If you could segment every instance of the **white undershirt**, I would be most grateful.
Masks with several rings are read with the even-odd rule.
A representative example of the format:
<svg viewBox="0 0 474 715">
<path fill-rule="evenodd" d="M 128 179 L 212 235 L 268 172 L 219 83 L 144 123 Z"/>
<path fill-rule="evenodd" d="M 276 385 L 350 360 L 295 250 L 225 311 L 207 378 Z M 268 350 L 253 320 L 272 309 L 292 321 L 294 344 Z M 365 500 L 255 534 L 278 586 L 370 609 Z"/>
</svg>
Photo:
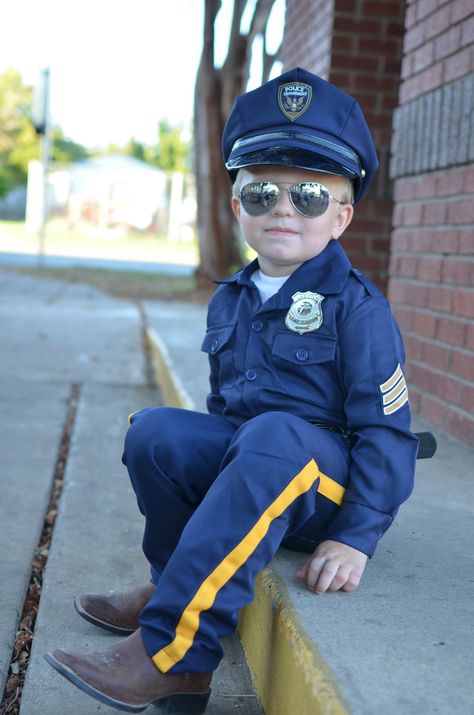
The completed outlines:
<svg viewBox="0 0 474 715">
<path fill-rule="evenodd" d="M 252 274 L 251 279 L 257 287 L 261 296 L 262 304 L 277 292 L 289 277 L 290 276 L 269 276 L 265 274 L 259 269 L 258 269 Z"/>
</svg>

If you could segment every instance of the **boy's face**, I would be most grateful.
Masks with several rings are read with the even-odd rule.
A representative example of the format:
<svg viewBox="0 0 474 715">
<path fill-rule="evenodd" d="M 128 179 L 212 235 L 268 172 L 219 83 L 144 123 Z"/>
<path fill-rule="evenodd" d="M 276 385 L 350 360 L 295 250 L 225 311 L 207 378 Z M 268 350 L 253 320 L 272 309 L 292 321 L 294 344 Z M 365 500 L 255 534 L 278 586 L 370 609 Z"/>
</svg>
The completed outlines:
<svg viewBox="0 0 474 715">
<path fill-rule="evenodd" d="M 297 211 L 291 202 L 286 188 L 281 190 L 279 200 L 269 212 L 259 216 L 250 216 L 244 209 L 238 196 L 232 196 L 232 209 L 239 223 L 245 240 L 257 253 L 262 272 L 271 276 L 279 276 L 290 275 L 304 262 L 322 252 L 332 238 L 338 239 L 352 219 L 353 207 L 349 204 L 341 205 L 331 200 L 325 213 L 315 218 L 307 218 Z M 238 182 L 239 189 L 252 181 L 268 181 L 289 185 L 306 181 L 321 182 L 337 200 L 347 197 L 347 183 L 342 177 L 301 169 L 278 166 L 256 166 L 240 170 Z"/>
</svg>

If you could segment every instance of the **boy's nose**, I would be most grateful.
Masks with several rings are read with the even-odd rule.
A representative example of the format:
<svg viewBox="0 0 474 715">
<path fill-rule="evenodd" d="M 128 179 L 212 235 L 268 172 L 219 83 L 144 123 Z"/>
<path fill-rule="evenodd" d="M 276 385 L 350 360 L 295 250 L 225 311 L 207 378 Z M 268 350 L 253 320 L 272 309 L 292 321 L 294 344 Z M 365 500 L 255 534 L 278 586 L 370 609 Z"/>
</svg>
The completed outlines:
<svg viewBox="0 0 474 715">
<path fill-rule="evenodd" d="M 286 189 L 282 189 L 278 200 L 272 210 L 272 214 L 277 215 L 292 215 L 295 211 L 290 199 L 289 191 Z"/>
</svg>

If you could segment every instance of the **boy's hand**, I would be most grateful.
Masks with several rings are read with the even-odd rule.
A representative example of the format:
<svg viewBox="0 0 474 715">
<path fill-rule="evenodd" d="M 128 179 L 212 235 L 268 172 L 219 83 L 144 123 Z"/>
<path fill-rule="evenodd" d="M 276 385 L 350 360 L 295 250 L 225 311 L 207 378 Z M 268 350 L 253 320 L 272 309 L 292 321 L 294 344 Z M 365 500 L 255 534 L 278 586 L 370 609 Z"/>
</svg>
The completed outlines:
<svg viewBox="0 0 474 715">
<path fill-rule="evenodd" d="M 347 545 L 335 541 L 327 540 L 318 545 L 313 555 L 296 573 L 296 577 L 306 581 L 309 589 L 318 594 L 322 594 L 328 591 L 336 591 L 341 589 L 345 591 L 353 591 L 358 587 L 368 559 L 367 555 Z"/>
</svg>

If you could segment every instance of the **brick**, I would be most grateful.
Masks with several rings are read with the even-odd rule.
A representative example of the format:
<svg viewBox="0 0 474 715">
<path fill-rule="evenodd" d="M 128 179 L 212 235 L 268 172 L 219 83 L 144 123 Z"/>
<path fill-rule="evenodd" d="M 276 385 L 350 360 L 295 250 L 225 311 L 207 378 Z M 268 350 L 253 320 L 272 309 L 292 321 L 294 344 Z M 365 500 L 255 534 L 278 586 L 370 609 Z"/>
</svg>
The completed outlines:
<svg viewBox="0 0 474 715">
<path fill-rule="evenodd" d="M 334 27 L 334 33 L 337 34 L 344 32 L 357 36 L 362 39 L 368 36 L 381 36 L 382 26 L 380 20 L 376 19 L 369 19 L 365 17 L 356 17 L 352 16 L 348 17 L 335 15 L 333 29 Z"/>
<path fill-rule="evenodd" d="M 421 397 L 420 405 L 418 413 L 423 418 L 424 418 L 432 424 L 436 425 L 439 427 L 443 427 L 445 418 L 446 410 L 445 403 L 433 398 L 428 394 L 423 394 Z"/>
<path fill-rule="evenodd" d="M 460 26 L 453 26 L 455 27 L 450 27 L 442 34 L 437 37 L 434 42 L 434 57 L 436 61 L 444 58 L 458 50 L 461 42 L 461 30 Z"/>
<path fill-rule="evenodd" d="M 474 420 L 472 416 L 459 413 L 454 410 L 447 410 L 445 418 L 445 429 L 458 440 L 470 446 L 474 445 Z"/>
<path fill-rule="evenodd" d="M 413 203 L 409 204 L 406 204 L 403 209 L 403 225 L 414 225 L 418 226 L 422 223 L 422 219 L 423 205 L 420 203 Z"/>
<path fill-rule="evenodd" d="M 394 314 L 397 322 L 402 332 L 403 333 L 409 331 L 413 325 L 414 313 L 411 308 L 404 308 L 397 306 L 394 309 Z"/>
<path fill-rule="evenodd" d="M 404 39 L 404 44 L 403 48 L 405 54 L 408 54 L 418 47 L 421 46 L 424 40 L 424 28 L 423 24 L 419 24 L 414 26 L 407 30 Z"/>
<path fill-rule="evenodd" d="M 461 26 L 461 44 L 463 47 L 467 45 L 472 45 L 474 42 L 474 15 L 463 22 Z"/>
<path fill-rule="evenodd" d="M 422 219 L 422 225 L 433 225 L 444 226 L 446 222 L 447 209 L 446 202 L 427 203 L 423 206 Z"/>
<path fill-rule="evenodd" d="M 448 227 L 441 230 L 433 232 L 433 240 L 432 244 L 434 252 L 445 253 L 456 253 L 460 252 L 460 243 L 459 239 L 460 233 L 459 229 L 455 229 Z"/>
<path fill-rule="evenodd" d="M 398 258 L 398 275 L 405 277 L 409 277 L 414 278 L 417 274 L 417 258 L 414 256 L 404 256 Z"/>
<path fill-rule="evenodd" d="M 404 335 L 404 342 L 407 358 L 410 360 L 422 360 L 422 353 L 424 342 L 417 337 L 412 335 Z"/>
<path fill-rule="evenodd" d="M 443 81 L 447 83 L 466 75 L 471 71 L 472 67 L 471 56 L 472 56 L 471 47 L 464 48 L 452 56 L 447 58 L 443 62 Z"/>
<path fill-rule="evenodd" d="M 468 350 L 474 351 L 474 324 L 472 323 L 467 325 L 466 324 L 466 329 L 465 348 Z"/>
<path fill-rule="evenodd" d="M 332 38 L 332 48 L 333 52 L 347 52 L 352 53 L 355 49 L 355 42 L 353 37 L 349 35 L 334 34 Z"/>
<path fill-rule="evenodd" d="M 425 337 L 434 338 L 437 330 L 437 315 L 418 310 L 414 312 L 413 329 L 414 332 Z"/>
<path fill-rule="evenodd" d="M 474 167 L 468 167 L 462 172 L 463 178 L 464 193 L 474 193 Z"/>
<path fill-rule="evenodd" d="M 439 197 L 449 196 L 464 193 L 465 179 L 465 172 L 458 169 L 451 171 L 438 173 L 434 176 L 436 184 L 435 195 Z"/>
<path fill-rule="evenodd" d="M 431 310 L 445 312 L 451 312 L 454 291 L 451 289 L 440 285 L 435 287 L 426 287 L 426 301 L 425 305 L 431 309 Z"/>
<path fill-rule="evenodd" d="M 403 18 L 403 5 L 399 2 L 380 2 L 380 0 L 365 0 L 362 7 L 362 13 L 364 17 L 371 15 L 387 17 L 398 17 Z"/>
<path fill-rule="evenodd" d="M 429 343 L 425 343 L 422 357 L 425 365 L 432 367 L 437 370 L 442 371 L 447 370 L 449 363 L 451 351 L 449 347 L 430 342 Z M 440 384 L 443 379 L 442 375 L 438 375 L 434 387 L 435 394 L 443 397 L 443 386 Z"/>
<path fill-rule="evenodd" d="M 472 0 L 456 0 L 451 3 L 451 23 L 454 24 L 473 14 Z"/>
<path fill-rule="evenodd" d="M 462 199 L 451 202 L 448 207 L 448 211 L 447 222 L 450 224 L 470 224 L 474 223 L 474 201 L 471 199 Z"/>
<path fill-rule="evenodd" d="M 416 15 L 418 21 L 424 18 L 436 10 L 437 4 L 437 0 L 418 0 L 417 5 L 416 3 L 417 9 Z"/>
<path fill-rule="evenodd" d="M 464 347 L 466 336 L 466 328 L 465 321 L 455 319 L 450 317 L 442 316 L 438 316 L 436 338 L 443 342 Z"/>
<path fill-rule="evenodd" d="M 438 377 L 437 373 L 423 363 L 412 361 L 411 366 L 411 382 L 417 385 L 418 388 L 423 391 L 431 394 L 435 388 L 436 381 Z"/>
<path fill-rule="evenodd" d="M 466 227 L 458 231 L 458 252 L 461 254 L 474 254 L 474 228 L 470 227 Z"/>
<path fill-rule="evenodd" d="M 442 272 L 442 283 L 455 284 L 459 286 L 474 286 L 474 260 L 469 258 L 461 259 L 451 257 L 444 261 Z"/>
<path fill-rule="evenodd" d="M 407 31 L 412 28 L 416 21 L 416 8 L 413 3 L 408 5 L 405 15 L 405 27 Z"/>
<path fill-rule="evenodd" d="M 412 250 L 422 253 L 426 253 L 431 251 L 434 241 L 434 233 L 426 229 L 420 229 L 414 233 L 412 238 L 411 245 Z"/>
<path fill-rule="evenodd" d="M 440 34 L 445 28 L 449 26 L 449 16 L 450 10 L 449 6 L 445 5 L 428 17 L 424 23 L 425 31 L 425 37 L 428 39 L 432 38 Z"/>
<path fill-rule="evenodd" d="M 457 375 L 468 381 L 474 381 L 474 354 L 472 353 L 457 351 L 453 350 L 451 354 L 450 364 L 449 367 L 452 372 Z"/>
<path fill-rule="evenodd" d="M 474 319 L 474 288 L 469 290 L 457 290 L 453 292 L 453 313 L 458 316 L 463 316 L 469 318 Z"/>
<path fill-rule="evenodd" d="M 417 277 L 421 280 L 435 283 L 439 283 L 441 279 L 442 265 L 442 259 L 433 257 L 419 257 L 417 263 Z"/>
<path fill-rule="evenodd" d="M 459 404 L 460 407 L 473 415 L 474 420 L 474 384 L 467 384 L 463 383 L 461 393 Z"/>
<path fill-rule="evenodd" d="M 452 405 L 460 406 L 462 400 L 462 396 L 465 383 L 446 374 L 439 375 L 438 386 L 436 393 L 439 397 Z"/>
<path fill-rule="evenodd" d="M 419 48 L 414 52 L 412 65 L 414 73 L 420 72 L 430 65 L 432 63 L 434 56 L 434 42 L 426 42 Z"/>
</svg>

